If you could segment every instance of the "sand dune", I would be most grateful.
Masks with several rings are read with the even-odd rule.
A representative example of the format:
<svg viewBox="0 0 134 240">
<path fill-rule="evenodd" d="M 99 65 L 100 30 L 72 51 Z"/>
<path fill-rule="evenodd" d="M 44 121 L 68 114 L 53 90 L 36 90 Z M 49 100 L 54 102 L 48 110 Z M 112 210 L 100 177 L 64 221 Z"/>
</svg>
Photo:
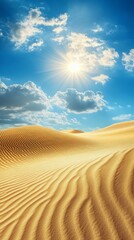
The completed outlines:
<svg viewBox="0 0 134 240">
<path fill-rule="evenodd" d="M 83 133 L 83 131 L 74 129 L 70 129 L 72 130 L 63 130 L 62 132 L 71 133 L 80 134 L 78 133 Z"/>
<path fill-rule="evenodd" d="M 45 240 L 49 239 L 56 240 L 97 240 L 134 240 L 134 122 L 127 123 L 119 124 L 100 130 L 89 133 L 75 134 L 70 134 L 70 132 L 61 132 L 41 127 L 24 127 L 13 129 L 4 130 L 0 132 L 1 146 L 0 159 L 0 208 L 1 212 L 0 225 L 0 240 Z"/>
</svg>

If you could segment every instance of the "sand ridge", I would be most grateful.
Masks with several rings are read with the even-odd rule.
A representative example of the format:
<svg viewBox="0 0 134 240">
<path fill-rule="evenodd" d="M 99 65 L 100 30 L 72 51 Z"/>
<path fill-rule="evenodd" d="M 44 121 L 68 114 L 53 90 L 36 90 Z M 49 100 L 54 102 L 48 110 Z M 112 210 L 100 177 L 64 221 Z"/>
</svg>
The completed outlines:
<svg viewBox="0 0 134 240">
<path fill-rule="evenodd" d="M 69 133 L 78 134 L 83 133 L 85 132 L 80 130 L 74 129 L 70 129 L 72 130 L 62 130 L 62 132 Z"/>
<path fill-rule="evenodd" d="M 73 134 L 61 132 L 41 127 L 23 127 L 14 129 L 2 130 L 0 133 L 1 140 L 0 171 L 0 207 L 1 213 L 0 226 L 1 240 L 45 240 L 49 239 L 56 240 L 69 239 L 78 240 L 97 240 L 134 240 L 134 122 L 113 125 L 112 127 L 88 133 Z"/>
</svg>

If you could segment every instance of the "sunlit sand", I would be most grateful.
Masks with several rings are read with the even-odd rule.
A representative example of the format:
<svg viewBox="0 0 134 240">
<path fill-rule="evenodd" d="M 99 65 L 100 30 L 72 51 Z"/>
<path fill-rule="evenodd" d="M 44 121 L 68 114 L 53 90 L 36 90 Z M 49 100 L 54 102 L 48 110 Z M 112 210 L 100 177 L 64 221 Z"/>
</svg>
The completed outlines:
<svg viewBox="0 0 134 240">
<path fill-rule="evenodd" d="M 1 215 L 0 222 L 1 240 L 46 240 L 50 239 L 55 240 L 100 240 L 130 240 L 134 239 L 134 121 L 117 124 L 106 128 L 88 133 L 76 130 L 64 131 L 58 131 L 46 128 L 35 126 L 31 126 L 9 129 L 0 131 L 0 136 L 1 142 L 0 149 L 0 203 Z"/>
</svg>

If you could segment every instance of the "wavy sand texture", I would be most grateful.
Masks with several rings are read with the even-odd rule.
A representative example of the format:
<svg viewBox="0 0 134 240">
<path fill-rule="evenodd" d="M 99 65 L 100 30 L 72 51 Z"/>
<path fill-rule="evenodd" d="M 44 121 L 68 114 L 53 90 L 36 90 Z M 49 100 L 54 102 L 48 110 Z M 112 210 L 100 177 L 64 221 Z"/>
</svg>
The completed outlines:
<svg viewBox="0 0 134 240">
<path fill-rule="evenodd" d="M 61 132 L 41 127 L 24 127 L 13 129 L 4 130 L 0 132 L 1 143 L 0 150 L 0 183 L 0 210 L 1 214 L 0 223 L 0 240 L 47 240 L 49 239 L 56 240 L 133 240 L 134 238 L 134 122 L 130 122 L 117 125 L 90 133 L 74 134 Z"/>
</svg>

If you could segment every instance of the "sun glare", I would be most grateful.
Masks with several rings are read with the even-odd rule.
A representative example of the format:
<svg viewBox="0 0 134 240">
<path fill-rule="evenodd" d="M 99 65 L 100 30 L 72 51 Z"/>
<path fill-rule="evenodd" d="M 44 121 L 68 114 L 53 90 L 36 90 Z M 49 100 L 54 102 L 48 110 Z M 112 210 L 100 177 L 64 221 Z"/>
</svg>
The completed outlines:
<svg viewBox="0 0 134 240">
<path fill-rule="evenodd" d="M 68 79 L 72 80 L 71 79 L 75 81 L 75 80 L 77 81 L 83 79 L 81 78 L 85 78 L 85 70 L 84 66 L 79 60 L 78 58 L 78 60 L 72 57 L 71 59 L 66 59 L 65 62 L 63 60 L 62 68 L 62 72 L 66 75 L 67 79 Z"/>
<path fill-rule="evenodd" d="M 59 58 L 55 59 L 56 60 L 52 62 L 50 68 L 51 66 L 50 70 L 55 72 L 55 75 L 59 76 L 66 81 L 70 81 L 74 82 L 75 81 L 80 82 L 85 80 L 87 76 L 88 70 L 88 68 L 87 63 L 86 63 L 81 60 L 83 60 L 81 56 L 80 55 L 76 53 L 69 52 L 65 54 L 61 53 L 59 53 Z"/>
<path fill-rule="evenodd" d="M 67 67 L 68 71 L 73 74 L 79 74 L 81 70 L 81 66 L 80 63 L 76 62 L 70 62 Z"/>
</svg>

